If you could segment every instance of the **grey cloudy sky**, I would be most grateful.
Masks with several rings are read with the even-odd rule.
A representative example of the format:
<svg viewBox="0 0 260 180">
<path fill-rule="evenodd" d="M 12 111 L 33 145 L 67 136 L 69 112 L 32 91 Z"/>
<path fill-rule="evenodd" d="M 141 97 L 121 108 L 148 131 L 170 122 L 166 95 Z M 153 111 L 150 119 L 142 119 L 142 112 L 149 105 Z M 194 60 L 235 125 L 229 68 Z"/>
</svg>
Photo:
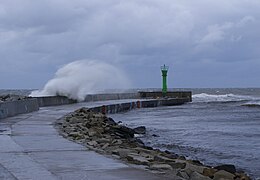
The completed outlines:
<svg viewBox="0 0 260 180">
<path fill-rule="evenodd" d="M 169 87 L 260 87 L 259 81 L 260 73 L 260 0 L 220 0 L 216 1 L 210 0 L 127 0 L 43 0 L 0 0 L 0 88 L 42 88 L 47 81 L 53 77 L 56 70 L 65 64 L 82 59 L 97 59 L 116 66 L 126 72 L 134 87 L 161 87 L 160 65 L 166 64 L 170 66 L 169 75 Z"/>
</svg>

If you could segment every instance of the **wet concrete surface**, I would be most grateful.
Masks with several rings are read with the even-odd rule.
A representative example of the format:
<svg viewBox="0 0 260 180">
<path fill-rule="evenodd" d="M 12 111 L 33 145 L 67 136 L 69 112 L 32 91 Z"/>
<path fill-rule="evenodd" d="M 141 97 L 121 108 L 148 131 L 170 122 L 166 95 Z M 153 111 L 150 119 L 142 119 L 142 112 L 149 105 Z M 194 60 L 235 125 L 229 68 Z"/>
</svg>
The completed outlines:
<svg viewBox="0 0 260 180">
<path fill-rule="evenodd" d="M 125 164 L 117 160 L 103 156 L 87 149 L 83 146 L 70 141 L 61 137 L 53 126 L 54 122 L 66 114 L 84 106 L 89 107 L 106 104 L 121 102 L 130 102 L 130 100 L 120 100 L 118 101 L 110 101 L 90 103 L 83 103 L 52 107 L 45 107 L 36 112 L 21 115 L 10 118 L 4 119 L 0 121 L 0 179 L 11 180 L 15 179 L 22 180 L 47 180 L 58 179 L 71 180 L 76 179 L 92 180 L 90 179 L 100 180 L 145 179 L 154 180 L 163 178 L 141 169 L 138 169 Z"/>
</svg>

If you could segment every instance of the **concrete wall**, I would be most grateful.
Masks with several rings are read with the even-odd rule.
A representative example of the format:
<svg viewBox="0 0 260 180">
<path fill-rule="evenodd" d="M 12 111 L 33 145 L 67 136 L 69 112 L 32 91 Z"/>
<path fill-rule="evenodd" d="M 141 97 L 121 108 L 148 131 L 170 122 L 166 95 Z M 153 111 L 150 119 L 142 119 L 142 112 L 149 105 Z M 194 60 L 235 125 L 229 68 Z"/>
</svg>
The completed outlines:
<svg viewBox="0 0 260 180">
<path fill-rule="evenodd" d="M 12 101 L 0 103 L 0 119 L 13 116 L 24 113 L 30 113 L 28 112 L 38 111 L 39 109 L 39 107 L 37 99 L 33 98 L 29 98 L 27 99 L 15 101 Z"/>
<path fill-rule="evenodd" d="M 95 112 L 98 112 L 106 114 L 113 113 L 117 113 L 132 110 L 130 109 L 143 108 L 149 108 L 161 106 L 169 106 L 180 105 L 189 102 L 189 99 L 187 98 L 183 98 L 175 99 L 177 98 L 174 98 L 170 99 L 159 99 L 151 100 L 135 101 L 127 103 L 120 103 L 107 105 L 99 106 L 91 108 L 89 109 Z"/>
<path fill-rule="evenodd" d="M 39 107 L 51 106 L 62 105 L 77 103 L 76 99 L 75 101 L 62 96 L 52 96 L 48 97 L 42 97 L 30 98 L 23 100 L 6 102 L 0 103 L 0 119 L 12 116 L 19 114 L 26 113 L 39 110 Z M 156 99 L 140 101 L 134 101 L 130 103 L 125 103 L 113 104 L 106 106 L 99 106 L 91 109 L 96 112 L 111 113 L 115 113 L 130 110 L 134 108 L 141 108 L 162 106 L 167 105 L 167 106 L 172 105 L 180 105 L 187 102 L 191 102 L 191 92 L 169 92 L 167 95 L 175 98 L 165 99 Z M 108 100 L 131 99 L 136 99 L 145 98 L 160 97 L 161 92 L 141 92 L 139 93 L 127 93 L 105 94 L 87 95 L 85 101 L 102 101 Z"/>
<path fill-rule="evenodd" d="M 49 96 L 47 97 L 36 97 L 37 101 L 38 101 L 39 107 L 54 106 L 60 105 L 64 105 L 68 104 L 77 103 L 77 101 L 76 100 L 68 99 L 67 97 L 63 96 Z"/>
<path fill-rule="evenodd" d="M 166 97 L 173 98 L 185 98 L 189 99 L 189 102 L 193 101 L 192 100 L 192 92 L 190 91 L 169 91 L 171 92 L 167 92 Z M 163 97 L 162 92 L 160 91 L 156 92 L 139 92 L 140 96 L 140 98 L 154 98 Z"/>
<path fill-rule="evenodd" d="M 113 93 L 109 94 L 99 94 L 87 95 L 85 98 L 85 102 L 96 101 L 112 100 L 127 99 L 136 99 L 140 98 L 140 94 L 138 93 Z"/>
<path fill-rule="evenodd" d="M 75 103 L 77 102 L 76 100 L 72 100 L 62 96 L 52 96 L 48 97 L 38 97 L 25 99 L 23 100 L 11 101 L 0 103 L 0 119 L 13 116 L 20 114 L 32 112 L 34 111 L 38 111 L 40 106 L 41 107 L 50 106 L 63 105 Z"/>
</svg>

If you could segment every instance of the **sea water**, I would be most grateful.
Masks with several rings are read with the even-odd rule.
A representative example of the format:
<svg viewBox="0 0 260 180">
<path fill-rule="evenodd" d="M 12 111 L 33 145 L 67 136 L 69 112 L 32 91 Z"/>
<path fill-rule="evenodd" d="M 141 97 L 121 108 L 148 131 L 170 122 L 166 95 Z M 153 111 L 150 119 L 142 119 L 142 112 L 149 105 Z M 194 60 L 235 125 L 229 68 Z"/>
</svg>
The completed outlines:
<svg viewBox="0 0 260 180">
<path fill-rule="evenodd" d="M 147 129 L 147 134 L 141 138 L 146 145 L 164 150 L 168 150 L 191 159 L 197 159 L 208 165 L 214 166 L 221 164 L 234 164 L 238 170 L 243 170 L 250 174 L 253 178 L 260 178 L 260 89 L 247 88 L 249 89 L 190 89 L 193 93 L 193 102 L 180 106 L 175 106 L 138 109 L 124 113 L 109 115 L 117 121 L 121 121 L 129 126 L 134 127 L 144 125 Z"/>
</svg>

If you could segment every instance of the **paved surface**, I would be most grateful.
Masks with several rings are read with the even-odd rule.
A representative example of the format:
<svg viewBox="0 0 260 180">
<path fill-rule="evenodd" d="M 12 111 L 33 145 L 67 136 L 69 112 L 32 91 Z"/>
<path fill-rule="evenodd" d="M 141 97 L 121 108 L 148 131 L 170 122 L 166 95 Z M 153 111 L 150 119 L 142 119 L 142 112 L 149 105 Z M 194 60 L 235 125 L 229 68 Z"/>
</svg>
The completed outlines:
<svg viewBox="0 0 260 180">
<path fill-rule="evenodd" d="M 0 179 L 11 180 L 52 180 L 56 179 L 73 180 L 81 179 L 88 180 L 96 179 L 94 180 L 113 180 L 144 179 L 154 180 L 162 178 L 140 169 L 136 169 L 121 162 L 101 155 L 87 149 L 83 146 L 67 140 L 60 136 L 53 126 L 55 120 L 76 109 L 83 106 L 91 107 L 100 104 L 108 104 L 112 102 L 108 101 L 106 102 L 88 103 L 42 108 L 38 111 L 29 114 L 25 114 L 1 120 L 0 123 Z M 121 102 L 119 101 L 112 101 L 113 102 Z"/>
</svg>

